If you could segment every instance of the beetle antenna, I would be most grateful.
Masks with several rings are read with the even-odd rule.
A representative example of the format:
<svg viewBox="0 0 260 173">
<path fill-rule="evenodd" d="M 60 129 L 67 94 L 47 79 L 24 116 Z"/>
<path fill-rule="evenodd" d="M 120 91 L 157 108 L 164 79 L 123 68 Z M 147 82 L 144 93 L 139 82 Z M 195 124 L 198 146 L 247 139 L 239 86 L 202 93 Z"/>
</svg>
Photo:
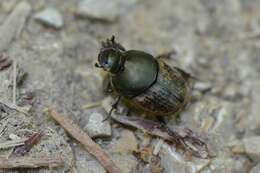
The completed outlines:
<svg viewBox="0 0 260 173">
<path fill-rule="evenodd" d="M 102 48 L 100 49 L 105 48 L 114 48 L 121 51 L 122 53 L 123 51 L 124 53 L 125 49 L 121 44 L 116 42 L 115 40 L 115 36 L 113 34 L 111 38 L 106 40 L 107 41 L 103 41 L 101 42 Z"/>
</svg>

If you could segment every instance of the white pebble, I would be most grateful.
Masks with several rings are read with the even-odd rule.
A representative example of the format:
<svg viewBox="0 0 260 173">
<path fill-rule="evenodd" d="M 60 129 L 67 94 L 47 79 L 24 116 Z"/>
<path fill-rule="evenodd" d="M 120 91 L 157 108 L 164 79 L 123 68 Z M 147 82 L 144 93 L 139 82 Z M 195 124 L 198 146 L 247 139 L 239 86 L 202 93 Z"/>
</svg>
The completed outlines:
<svg viewBox="0 0 260 173">
<path fill-rule="evenodd" d="M 64 24 L 62 14 L 61 16 L 60 12 L 53 8 L 48 8 L 44 10 L 36 14 L 35 14 L 34 18 L 38 21 L 48 26 L 58 29 L 62 28 Z"/>
</svg>

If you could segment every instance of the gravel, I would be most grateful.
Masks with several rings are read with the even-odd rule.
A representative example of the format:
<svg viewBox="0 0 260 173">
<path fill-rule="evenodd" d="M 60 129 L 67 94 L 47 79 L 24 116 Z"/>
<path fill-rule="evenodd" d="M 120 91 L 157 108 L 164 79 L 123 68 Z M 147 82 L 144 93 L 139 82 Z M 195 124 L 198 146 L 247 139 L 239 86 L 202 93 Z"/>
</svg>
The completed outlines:
<svg viewBox="0 0 260 173">
<path fill-rule="evenodd" d="M 111 126 L 108 120 L 105 120 L 104 122 L 105 117 L 102 114 L 98 113 L 92 113 L 90 116 L 88 121 L 84 129 L 86 130 L 91 137 L 110 137 L 111 135 Z"/>
<path fill-rule="evenodd" d="M 63 27 L 64 23 L 63 18 L 60 12 L 57 10 L 53 8 L 48 8 L 35 14 L 34 17 L 36 20 L 50 27 L 52 27 L 56 29 L 61 29 Z"/>
<path fill-rule="evenodd" d="M 165 143 L 162 147 L 160 154 L 162 168 L 163 166 L 165 173 L 195 173 L 200 170 L 204 167 L 209 163 L 209 160 L 206 160 L 194 159 L 193 162 L 188 162 L 190 161 L 185 160 L 184 154 L 176 150 L 170 146 L 166 144 Z"/>
</svg>

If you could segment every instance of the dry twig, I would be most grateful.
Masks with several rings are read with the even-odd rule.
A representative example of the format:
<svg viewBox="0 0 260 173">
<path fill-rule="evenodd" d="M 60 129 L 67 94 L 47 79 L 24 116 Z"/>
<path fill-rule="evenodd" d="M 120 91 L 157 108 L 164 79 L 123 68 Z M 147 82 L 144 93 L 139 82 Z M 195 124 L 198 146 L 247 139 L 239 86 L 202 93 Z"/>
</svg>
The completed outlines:
<svg viewBox="0 0 260 173">
<path fill-rule="evenodd" d="M 101 106 L 102 102 L 100 101 L 96 101 L 98 102 L 94 102 L 86 104 L 82 106 L 82 109 L 89 109 L 94 108 L 100 106 Z"/>
<path fill-rule="evenodd" d="M 110 173 L 119 173 L 121 172 L 117 166 L 114 163 L 108 154 L 105 153 L 100 146 L 95 143 L 85 132 L 81 130 L 79 126 L 74 123 L 69 119 L 66 117 L 61 115 L 57 112 L 53 110 L 49 109 L 48 111 L 49 115 L 57 121 L 69 134 L 80 142 L 84 147 L 87 151 L 97 158 L 97 159 L 106 170 Z"/>
<path fill-rule="evenodd" d="M 64 163 L 64 162 L 61 157 L 40 157 L 36 158 L 32 157 L 26 157 L 6 158 L 0 157 L 0 169 L 4 169 L 23 168 L 31 168 L 48 167 L 52 167 L 50 168 L 62 166 Z"/>
</svg>

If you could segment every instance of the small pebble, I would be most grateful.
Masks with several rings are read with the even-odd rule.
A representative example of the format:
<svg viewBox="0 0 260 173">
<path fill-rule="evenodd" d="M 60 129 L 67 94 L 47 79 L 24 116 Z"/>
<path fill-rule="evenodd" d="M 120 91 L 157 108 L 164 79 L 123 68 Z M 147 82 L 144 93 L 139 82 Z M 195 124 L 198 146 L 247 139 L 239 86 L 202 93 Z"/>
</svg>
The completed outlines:
<svg viewBox="0 0 260 173">
<path fill-rule="evenodd" d="M 59 11 L 53 8 L 48 8 L 40 12 L 35 14 L 34 18 L 38 21 L 50 27 L 52 27 L 56 29 L 61 29 L 63 26 L 64 25 L 63 18 Z"/>
<path fill-rule="evenodd" d="M 260 173 L 260 164 L 259 164 L 253 168 L 250 172 L 251 173 Z"/>
<path fill-rule="evenodd" d="M 258 158 L 258 162 L 260 159 L 260 146 L 259 148 L 260 141 L 260 137 L 258 136 L 254 136 L 252 137 L 248 137 L 243 139 L 243 141 L 245 148 L 245 153 L 255 158 Z"/>
<path fill-rule="evenodd" d="M 137 0 L 112 0 L 109 1 L 105 0 L 81 0 L 78 5 L 77 14 L 82 17 L 86 17 L 99 20 L 103 20 L 111 22 L 115 21 L 121 14 L 125 13 L 128 8 L 135 4 Z"/>
<path fill-rule="evenodd" d="M 194 89 L 198 90 L 202 92 L 205 92 L 211 89 L 212 87 L 211 83 L 207 82 L 196 82 L 194 85 Z"/>
<path fill-rule="evenodd" d="M 144 166 L 143 171 L 142 173 L 151 173 L 151 171 L 150 164 L 149 166 L 148 164 Z"/>
<path fill-rule="evenodd" d="M 118 166 L 122 173 L 133 173 L 137 172 L 135 171 L 138 164 L 138 162 L 136 158 L 134 156 L 130 155 L 122 155 L 118 154 L 117 156 L 117 154 L 112 156 L 113 160 L 117 166 Z"/>
<path fill-rule="evenodd" d="M 111 127 L 109 121 L 104 121 L 105 117 L 102 114 L 98 113 L 92 113 L 89 118 L 88 122 L 85 127 L 86 130 L 91 137 L 110 137 L 111 135 Z"/>
<path fill-rule="evenodd" d="M 165 143 L 164 142 L 161 148 L 159 156 L 160 156 L 161 160 L 161 165 L 164 170 L 164 173 L 193 173 L 198 172 L 209 163 L 209 160 L 197 159 L 195 162 L 195 157 L 193 161 L 194 162 L 187 162 L 185 159 L 184 155 L 177 151 L 169 145 Z"/>
<path fill-rule="evenodd" d="M 118 140 L 113 143 L 112 144 L 112 150 L 114 153 L 123 154 L 128 154 L 134 152 L 132 151 L 137 151 L 138 142 L 133 132 L 128 130 L 125 130 L 121 132 L 120 137 Z"/>
<path fill-rule="evenodd" d="M 22 139 L 20 137 L 12 133 L 9 135 L 9 139 L 14 140 Z"/>
<path fill-rule="evenodd" d="M 76 162 L 77 166 L 78 172 L 96 173 L 106 173 L 105 169 L 96 161 L 91 160 L 87 161 L 83 159 L 79 160 L 77 160 L 77 164 Z"/>
<path fill-rule="evenodd" d="M 258 136 L 251 136 L 253 137 L 248 137 L 241 140 L 236 140 L 229 143 L 231 144 L 228 145 L 231 149 L 232 152 L 236 154 L 245 154 L 249 156 L 253 159 L 257 161 L 260 161 L 260 148 L 258 147 L 260 142 L 260 137 Z"/>
<path fill-rule="evenodd" d="M 222 94 L 224 98 L 228 100 L 232 100 L 240 98 L 241 94 L 239 93 L 240 89 L 238 85 L 232 84 L 229 85 L 228 84 L 222 92 L 223 92 Z"/>
</svg>

